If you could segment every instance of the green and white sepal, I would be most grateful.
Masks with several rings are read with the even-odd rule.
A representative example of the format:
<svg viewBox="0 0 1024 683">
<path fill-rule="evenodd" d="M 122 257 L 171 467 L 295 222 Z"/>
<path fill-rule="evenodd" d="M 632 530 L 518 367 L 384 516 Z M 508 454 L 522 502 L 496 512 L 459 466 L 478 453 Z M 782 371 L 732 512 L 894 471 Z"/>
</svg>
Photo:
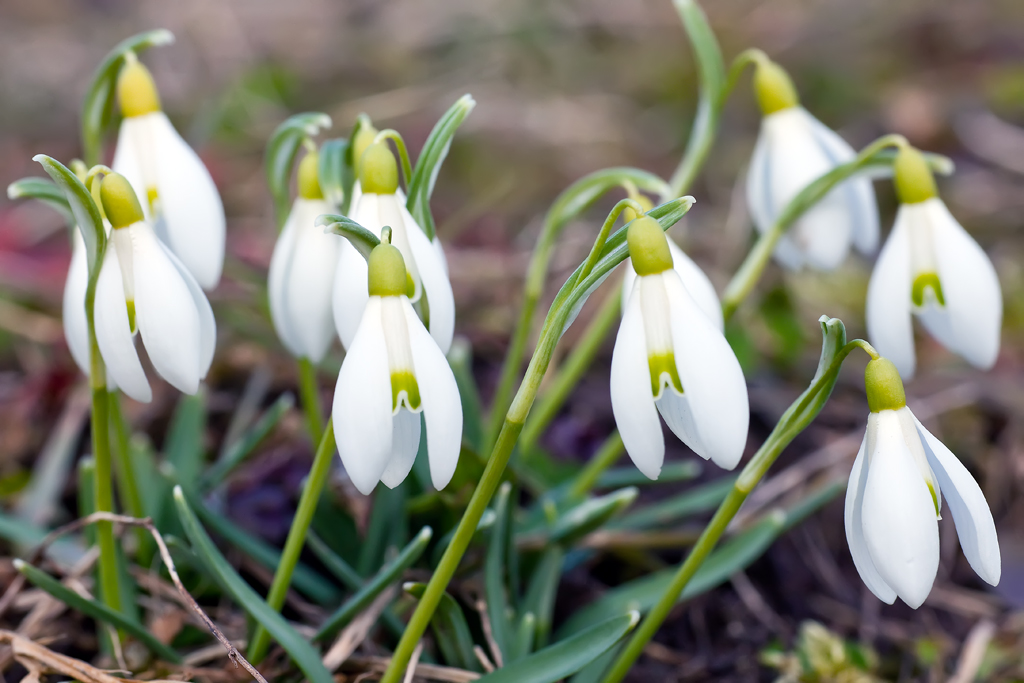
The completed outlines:
<svg viewBox="0 0 1024 683">
<path fill-rule="evenodd" d="M 677 270 L 668 268 L 661 272 L 639 276 L 634 281 L 616 339 L 611 366 L 611 397 L 614 416 L 626 449 L 638 469 L 652 480 L 658 478 L 664 461 L 665 443 L 658 416 L 662 416 L 672 432 L 700 456 L 730 470 L 737 465 L 744 451 L 749 421 L 748 395 L 743 374 L 735 355 L 718 326 L 704 311 L 687 289 Z"/>
<path fill-rule="evenodd" d="M 422 412 L 432 483 L 441 490 L 450 480 L 457 466 L 461 445 L 463 416 L 459 392 L 453 373 L 445 357 L 414 311 L 406 294 L 387 296 L 369 296 L 339 374 L 332 411 L 339 454 L 352 482 L 361 493 L 369 494 L 380 480 L 391 489 L 401 483 L 411 470 L 419 447 Z"/>
</svg>

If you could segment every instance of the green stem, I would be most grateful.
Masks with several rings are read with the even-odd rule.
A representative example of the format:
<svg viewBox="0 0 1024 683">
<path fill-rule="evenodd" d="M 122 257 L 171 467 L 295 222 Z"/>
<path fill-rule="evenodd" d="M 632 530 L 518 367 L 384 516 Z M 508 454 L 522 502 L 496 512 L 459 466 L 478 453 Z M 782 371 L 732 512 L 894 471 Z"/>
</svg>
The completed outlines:
<svg viewBox="0 0 1024 683">
<path fill-rule="evenodd" d="M 316 369 L 311 360 L 305 356 L 298 359 L 299 373 L 299 382 L 300 398 L 306 418 L 307 426 L 313 443 L 321 443 L 323 432 L 323 425 L 322 410 L 317 382 Z"/>
<path fill-rule="evenodd" d="M 723 313 L 726 320 L 730 318 L 753 289 L 768 263 L 779 241 L 789 228 L 806 212 L 841 182 L 847 179 L 866 166 L 876 161 L 880 153 L 888 147 L 898 147 L 907 143 L 901 135 L 885 135 L 866 147 L 850 162 L 836 167 L 811 182 L 790 201 L 776 219 L 770 229 L 761 235 L 726 288 L 722 298 Z"/>
<path fill-rule="evenodd" d="M 107 392 L 109 405 L 109 418 L 114 434 L 114 455 L 116 459 L 115 475 L 120 498 L 130 515 L 137 518 L 142 518 L 146 516 L 131 455 L 129 432 L 121 409 L 119 392 Z M 140 552 L 149 545 L 152 538 L 143 527 L 134 527 Z"/>
<path fill-rule="evenodd" d="M 267 604 L 277 612 L 282 608 L 296 566 L 300 557 L 313 516 L 322 491 L 328 478 L 335 450 L 333 423 L 330 419 L 320 442 L 308 477 L 305 484 L 285 545 L 266 600 Z M 259 664 L 267 652 L 270 640 L 269 632 L 260 624 L 256 625 L 248 654 L 253 664 Z"/>
<path fill-rule="evenodd" d="M 546 428 L 557 414 L 567 398 L 600 349 L 609 332 L 617 321 L 621 305 L 621 287 L 615 287 L 606 297 L 597 313 L 575 345 L 572 351 L 535 405 L 521 435 L 520 450 L 525 454 L 529 453 Z"/>
<path fill-rule="evenodd" d="M 615 431 L 607 438 L 598 451 L 576 477 L 569 490 L 569 498 L 577 500 L 582 499 L 592 490 L 601 474 L 614 464 L 621 456 L 625 449 L 619 432 Z"/>
<path fill-rule="evenodd" d="M 382 142 L 383 140 L 390 139 L 394 142 L 399 155 L 402 170 L 407 191 L 412 177 L 412 167 L 406 144 L 403 138 L 399 132 L 393 129 L 386 129 L 379 132 L 374 139 L 374 143 Z"/>
</svg>

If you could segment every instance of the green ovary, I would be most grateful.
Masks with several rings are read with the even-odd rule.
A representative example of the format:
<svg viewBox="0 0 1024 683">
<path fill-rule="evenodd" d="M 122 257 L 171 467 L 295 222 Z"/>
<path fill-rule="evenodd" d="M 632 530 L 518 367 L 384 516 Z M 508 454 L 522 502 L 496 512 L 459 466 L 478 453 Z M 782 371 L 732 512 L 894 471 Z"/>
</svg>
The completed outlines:
<svg viewBox="0 0 1024 683">
<path fill-rule="evenodd" d="M 926 481 L 935 509 L 936 517 L 937 519 L 941 519 L 938 495 L 937 494 L 935 487 L 931 481 Z"/>
<path fill-rule="evenodd" d="M 656 399 L 660 397 L 664 385 L 663 380 L 664 375 L 668 374 L 668 382 L 679 394 L 683 394 L 683 387 L 679 377 L 673 351 L 650 354 L 648 358 L 651 382 L 652 394 Z"/>
<path fill-rule="evenodd" d="M 135 334 L 137 330 L 136 321 L 136 309 L 134 300 L 126 300 L 126 304 L 129 324 L 130 330 L 132 334 Z"/>
<path fill-rule="evenodd" d="M 925 290 L 929 288 L 932 290 L 939 305 L 944 307 L 945 303 L 940 280 L 936 272 L 927 272 L 919 275 L 915 278 L 912 288 L 912 300 L 915 306 L 922 307 L 924 303 Z"/>
<path fill-rule="evenodd" d="M 397 413 L 400 406 L 400 402 L 403 402 L 409 410 L 416 411 L 420 409 L 421 405 L 421 399 L 417 381 L 415 375 L 409 371 L 393 371 L 391 375 L 392 401 L 393 413 Z M 406 395 L 402 397 L 403 392 Z"/>
</svg>

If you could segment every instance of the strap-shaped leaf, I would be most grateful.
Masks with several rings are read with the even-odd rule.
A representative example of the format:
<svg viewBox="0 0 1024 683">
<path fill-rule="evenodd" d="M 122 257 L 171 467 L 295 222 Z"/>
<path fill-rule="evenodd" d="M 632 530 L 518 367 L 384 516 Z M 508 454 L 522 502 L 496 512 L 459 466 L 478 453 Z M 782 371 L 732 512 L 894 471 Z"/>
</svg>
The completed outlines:
<svg viewBox="0 0 1024 683">
<path fill-rule="evenodd" d="M 545 549 L 531 576 L 523 602 L 523 611 L 535 615 L 535 639 L 538 648 L 547 644 L 552 622 L 555 601 L 565 559 L 565 549 L 559 544 L 550 544 Z"/>
<path fill-rule="evenodd" d="M 44 202 L 59 212 L 68 225 L 74 225 L 74 216 L 67 199 L 62 191 L 53 181 L 39 177 L 26 177 L 11 183 L 7 189 L 8 198 L 12 200 L 25 199 L 34 199 Z"/>
<path fill-rule="evenodd" d="M 353 220 L 345 216 L 336 214 L 323 214 L 316 219 L 316 226 L 325 226 L 325 232 L 329 232 L 346 238 L 365 259 L 369 259 L 370 251 L 380 243 L 380 238 Z"/>
<path fill-rule="evenodd" d="M 634 487 L 627 487 L 609 494 L 587 500 L 572 508 L 558 518 L 551 531 L 550 540 L 565 546 L 570 544 L 602 526 L 612 518 L 631 505 L 638 495 L 638 489 Z"/>
<path fill-rule="evenodd" d="M 292 658 L 311 683 L 333 683 L 333 677 L 324 666 L 318 653 L 279 613 L 271 608 L 235 571 L 216 547 L 191 509 L 180 486 L 176 486 L 173 494 L 181 522 L 196 554 L 220 586 L 255 620 L 263 625 Z"/>
<path fill-rule="evenodd" d="M 577 672 L 619 642 L 639 622 L 639 612 L 631 611 L 603 621 L 591 627 L 505 667 L 478 679 L 480 683 L 554 683 Z"/>
<path fill-rule="evenodd" d="M 474 653 L 474 642 L 464 613 L 458 602 L 445 591 L 431 620 L 432 631 L 446 661 L 449 665 L 472 671 L 481 671 L 481 665 Z M 404 591 L 417 599 L 421 597 L 427 584 L 410 582 L 403 585 Z"/>
<path fill-rule="evenodd" d="M 290 208 L 290 181 L 295 158 L 304 139 L 315 137 L 323 129 L 330 128 L 332 124 L 330 117 L 326 114 L 317 112 L 306 112 L 291 116 L 278 126 L 268 141 L 265 157 L 265 168 L 267 181 L 275 208 L 275 213 L 279 229 L 285 224 Z"/>
<path fill-rule="evenodd" d="M 98 265 L 106 243 L 106 237 L 101 214 L 92 196 L 80 179 L 69 169 L 58 161 L 46 155 L 40 154 L 32 158 L 41 164 L 56 185 L 64 195 L 84 238 L 87 251 L 89 270 L 93 281 L 98 275 Z"/>
<path fill-rule="evenodd" d="M 511 483 L 505 482 L 501 486 L 495 499 L 493 508 L 496 516 L 489 543 L 484 568 L 484 587 L 488 616 L 494 641 L 504 657 L 508 658 L 511 650 L 512 634 L 510 595 L 509 583 L 506 578 L 506 568 L 509 563 L 510 505 Z"/>
<path fill-rule="evenodd" d="M 352 184 L 351 175 L 351 167 L 346 163 L 349 147 L 349 141 L 343 138 L 336 138 L 325 141 L 320 147 L 319 154 L 319 167 L 318 171 L 319 181 L 324 197 L 332 206 L 340 208 L 351 189 Z"/>
<path fill-rule="evenodd" d="M 174 42 L 174 35 L 168 29 L 156 29 L 137 34 L 121 42 L 111 50 L 97 68 L 83 103 L 81 115 L 82 139 L 86 164 L 91 166 L 100 162 L 103 135 L 112 120 L 115 91 L 117 79 L 126 54 L 130 52 L 138 53 L 150 47 L 170 44 Z"/>
<path fill-rule="evenodd" d="M 240 463 L 249 455 L 264 438 L 272 432 L 287 413 L 294 407 L 295 401 L 294 396 L 290 393 L 285 393 L 280 396 L 264 413 L 255 424 L 250 427 L 226 450 L 221 458 L 203 474 L 200 485 L 204 489 L 209 489 L 216 486 Z"/>
<path fill-rule="evenodd" d="M 430 239 L 434 238 L 436 231 L 429 204 L 440 168 L 449 151 L 452 139 L 458 128 L 475 106 L 475 102 L 471 95 L 467 94 L 458 99 L 438 121 L 423 146 L 408 186 L 407 208 Z"/>
</svg>

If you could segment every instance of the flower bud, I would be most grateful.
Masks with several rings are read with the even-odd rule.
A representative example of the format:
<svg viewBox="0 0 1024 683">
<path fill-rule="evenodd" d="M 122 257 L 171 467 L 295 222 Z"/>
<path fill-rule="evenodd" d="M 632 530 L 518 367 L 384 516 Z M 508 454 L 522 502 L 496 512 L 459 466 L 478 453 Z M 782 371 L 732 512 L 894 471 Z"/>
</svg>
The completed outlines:
<svg viewBox="0 0 1024 683">
<path fill-rule="evenodd" d="M 904 388 L 900 375 L 894 364 L 886 358 L 880 357 L 869 361 L 865 370 L 865 387 L 869 409 L 873 413 L 877 413 L 883 410 L 897 410 L 906 406 L 906 400 Z"/>
<path fill-rule="evenodd" d="M 362 158 L 359 174 L 362 192 L 369 194 L 394 194 L 398 187 L 398 172 L 397 163 L 394 156 L 388 148 L 386 142 L 378 142 L 368 146 Z"/>
<path fill-rule="evenodd" d="M 758 62 L 754 77 L 754 87 L 759 104 L 764 116 L 799 105 L 799 98 L 790 77 L 782 67 L 768 59 Z"/>
<path fill-rule="evenodd" d="M 654 207 L 650 199 L 644 195 L 640 194 L 635 197 L 630 197 L 640 205 L 644 212 L 649 211 Z M 622 216 L 624 223 L 629 223 L 637 219 L 638 216 L 632 207 L 627 206 L 622 212 Z"/>
<path fill-rule="evenodd" d="M 407 294 L 408 288 L 408 279 L 404 259 L 398 248 L 383 241 L 371 251 L 368 261 L 368 285 L 369 295 L 385 297 Z"/>
<path fill-rule="evenodd" d="M 316 150 L 312 150 L 305 155 L 299 164 L 298 175 L 298 189 L 299 197 L 306 199 L 323 199 L 323 195 L 319 181 L 319 155 Z"/>
<path fill-rule="evenodd" d="M 913 204 L 922 202 L 937 196 L 937 191 L 933 175 L 922 153 L 918 150 L 908 145 L 903 147 L 898 151 L 894 165 L 894 182 L 899 202 L 906 204 Z"/>
<path fill-rule="evenodd" d="M 660 273 L 673 267 L 673 261 L 667 239 L 659 223 L 654 219 L 645 215 L 633 221 L 628 228 L 627 237 L 628 248 L 633 267 L 638 275 L 642 276 Z"/>
<path fill-rule="evenodd" d="M 144 220 L 143 212 L 135 192 L 125 177 L 116 173 L 111 173 L 104 178 L 100 187 L 100 197 L 104 213 L 114 229 L 124 228 Z"/>
<path fill-rule="evenodd" d="M 124 117 L 128 118 L 140 116 L 161 110 L 160 99 L 153 79 L 148 69 L 140 63 L 133 53 L 129 52 L 126 57 L 126 61 L 120 72 L 117 83 L 117 96 Z"/>
<path fill-rule="evenodd" d="M 368 147 L 372 144 L 378 132 L 378 130 L 367 120 L 358 129 L 351 142 L 352 160 L 353 165 L 357 172 L 360 167 L 361 160 Z"/>
</svg>

